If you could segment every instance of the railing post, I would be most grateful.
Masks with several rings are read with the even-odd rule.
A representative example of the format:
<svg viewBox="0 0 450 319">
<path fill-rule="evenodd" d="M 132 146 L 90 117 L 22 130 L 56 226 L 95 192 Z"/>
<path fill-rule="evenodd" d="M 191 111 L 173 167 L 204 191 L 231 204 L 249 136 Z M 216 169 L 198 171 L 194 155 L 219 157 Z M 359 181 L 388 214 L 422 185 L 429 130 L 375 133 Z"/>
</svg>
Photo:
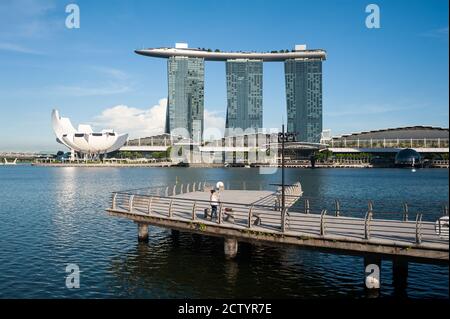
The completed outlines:
<svg viewBox="0 0 450 319">
<path fill-rule="evenodd" d="M 175 196 L 176 194 L 176 183 L 173 187 L 172 196 Z"/>
<path fill-rule="evenodd" d="M 327 212 L 327 210 L 322 210 L 320 218 L 320 235 L 323 236 L 325 235 L 325 216 Z"/>
<path fill-rule="evenodd" d="M 196 202 L 195 200 L 192 208 L 192 220 L 195 220 L 196 218 Z"/>
<path fill-rule="evenodd" d="M 248 228 L 251 228 L 252 226 L 253 209 L 253 205 L 251 205 L 248 212 Z"/>
<path fill-rule="evenodd" d="M 222 212 L 223 206 L 221 202 L 219 205 L 218 219 L 218 223 L 221 224 L 222 224 L 223 218 L 223 210 Z"/>
<path fill-rule="evenodd" d="M 438 235 L 441 236 L 442 232 L 441 219 L 440 217 L 436 222 L 438 223 Z"/>
<path fill-rule="evenodd" d="M 116 209 L 116 201 L 117 193 L 113 193 L 112 200 L 111 208 L 114 210 Z"/>
<path fill-rule="evenodd" d="M 133 205 L 134 195 L 130 195 L 129 200 L 129 212 L 132 213 L 133 209 Z"/>
<path fill-rule="evenodd" d="M 364 227 L 365 231 L 364 230 L 365 235 L 365 239 L 368 240 L 370 239 L 370 223 L 372 219 L 373 215 L 373 202 L 369 200 L 368 203 L 368 210 L 365 217 L 365 223 Z"/>
<path fill-rule="evenodd" d="M 182 183 L 180 186 L 180 194 L 183 194 L 183 189 L 184 185 Z"/>
<path fill-rule="evenodd" d="M 151 212 L 152 206 L 153 197 L 150 197 L 148 201 L 148 213 L 150 216 Z"/>
<path fill-rule="evenodd" d="M 310 212 L 310 208 L 309 199 L 305 199 L 304 204 L 304 212 L 305 214 L 309 214 Z"/>
<path fill-rule="evenodd" d="M 404 202 L 403 205 L 403 221 L 408 221 L 408 213 L 409 211 L 407 202 Z"/>
<path fill-rule="evenodd" d="M 173 216 L 172 206 L 173 204 L 173 199 L 171 199 L 169 205 L 169 213 L 168 211 L 169 215 L 169 218 L 172 218 Z"/>
<path fill-rule="evenodd" d="M 422 222 L 422 213 L 421 215 L 420 213 L 416 215 L 416 244 L 421 244 L 422 240 L 422 234 L 421 230 Z"/>
<path fill-rule="evenodd" d="M 445 204 L 444 203 L 443 210 L 443 216 L 448 216 L 448 206 Z"/>
<path fill-rule="evenodd" d="M 340 216 L 340 203 L 338 199 L 336 199 L 335 202 L 335 216 L 338 217 Z"/>
<path fill-rule="evenodd" d="M 365 216 L 364 231 L 365 235 L 365 239 L 368 240 L 370 239 L 370 224 L 372 217 L 372 211 L 370 210 L 368 210 Z"/>
<path fill-rule="evenodd" d="M 165 190 L 165 197 L 168 197 L 168 191 L 169 187 L 167 186 Z"/>
<path fill-rule="evenodd" d="M 289 209 L 285 208 L 281 213 L 281 231 L 284 233 L 286 230 L 287 222 L 286 224 L 287 220 L 287 214 L 288 216 L 287 210 Z"/>
</svg>

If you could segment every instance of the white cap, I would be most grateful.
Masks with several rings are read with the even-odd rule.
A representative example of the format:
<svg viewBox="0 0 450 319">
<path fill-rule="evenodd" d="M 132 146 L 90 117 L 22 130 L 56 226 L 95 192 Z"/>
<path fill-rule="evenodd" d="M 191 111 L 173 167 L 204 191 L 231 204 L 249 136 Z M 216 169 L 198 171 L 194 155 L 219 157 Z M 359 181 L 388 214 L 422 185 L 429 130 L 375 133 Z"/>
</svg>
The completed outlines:
<svg viewBox="0 0 450 319">
<path fill-rule="evenodd" d="M 224 183 L 220 181 L 216 183 L 216 189 L 219 190 L 224 188 Z"/>
</svg>

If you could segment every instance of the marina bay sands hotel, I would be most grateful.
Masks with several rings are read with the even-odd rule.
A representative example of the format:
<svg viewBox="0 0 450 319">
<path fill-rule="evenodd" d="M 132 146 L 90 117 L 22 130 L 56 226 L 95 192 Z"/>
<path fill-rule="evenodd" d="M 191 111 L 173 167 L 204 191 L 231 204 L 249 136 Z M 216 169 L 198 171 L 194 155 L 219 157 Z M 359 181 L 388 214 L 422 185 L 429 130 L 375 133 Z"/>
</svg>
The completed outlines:
<svg viewBox="0 0 450 319">
<path fill-rule="evenodd" d="M 226 61 L 227 106 L 225 136 L 231 136 L 237 129 L 259 131 L 263 125 L 263 62 L 284 62 L 287 114 L 287 132 L 295 132 L 298 141 L 317 143 L 320 141 L 322 129 L 322 61 L 326 59 L 326 52 L 322 50 L 307 50 L 305 45 L 296 45 L 294 50 L 290 51 L 286 50 L 266 52 L 222 52 L 218 50 L 188 48 L 187 43 L 177 43 L 175 48 L 156 48 L 136 50 L 137 54 L 168 59 L 168 102 L 165 127 L 166 133 L 172 133 L 181 128 L 195 141 L 201 141 L 204 127 L 204 61 Z"/>
</svg>

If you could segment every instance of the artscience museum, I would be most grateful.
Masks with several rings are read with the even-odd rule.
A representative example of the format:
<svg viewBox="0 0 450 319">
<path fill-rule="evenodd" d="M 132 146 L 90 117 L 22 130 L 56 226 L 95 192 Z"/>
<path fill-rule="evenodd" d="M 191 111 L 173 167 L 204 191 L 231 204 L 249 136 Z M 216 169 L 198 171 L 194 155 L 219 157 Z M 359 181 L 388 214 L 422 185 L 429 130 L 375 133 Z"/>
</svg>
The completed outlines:
<svg viewBox="0 0 450 319">
<path fill-rule="evenodd" d="M 68 147 L 71 151 L 71 161 L 76 158 L 87 159 L 94 159 L 117 150 L 125 144 L 129 134 L 119 134 L 110 129 L 105 129 L 98 132 L 94 132 L 91 126 L 86 124 L 79 124 L 77 129 L 74 128 L 69 118 L 61 117 L 59 114 L 58 110 L 52 110 L 52 126 L 58 142 Z"/>
</svg>

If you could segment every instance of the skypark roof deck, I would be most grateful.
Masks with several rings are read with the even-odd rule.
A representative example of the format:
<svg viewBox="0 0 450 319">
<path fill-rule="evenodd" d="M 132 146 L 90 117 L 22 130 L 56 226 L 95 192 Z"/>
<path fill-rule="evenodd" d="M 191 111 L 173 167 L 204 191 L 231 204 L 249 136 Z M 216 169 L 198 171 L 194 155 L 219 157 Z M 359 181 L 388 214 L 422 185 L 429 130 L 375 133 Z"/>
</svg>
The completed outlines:
<svg viewBox="0 0 450 319">
<path fill-rule="evenodd" d="M 188 48 L 149 48 L 145 49 L 135 50 L 135 53 L 146 56 L 162 58 L 168 58 L 174 56 L 194 57 L 203 58 L 208 61 L 224 61 L 232 59 L 243 59 L 260 60 L 268 62 L 275 62 L 284 61 L 290 59 L 315 59 L 326 60 L 326 51 L 320 49 L 314 50 L 295 50 L 288 52 L 227 52 Z"/>
</svg>

